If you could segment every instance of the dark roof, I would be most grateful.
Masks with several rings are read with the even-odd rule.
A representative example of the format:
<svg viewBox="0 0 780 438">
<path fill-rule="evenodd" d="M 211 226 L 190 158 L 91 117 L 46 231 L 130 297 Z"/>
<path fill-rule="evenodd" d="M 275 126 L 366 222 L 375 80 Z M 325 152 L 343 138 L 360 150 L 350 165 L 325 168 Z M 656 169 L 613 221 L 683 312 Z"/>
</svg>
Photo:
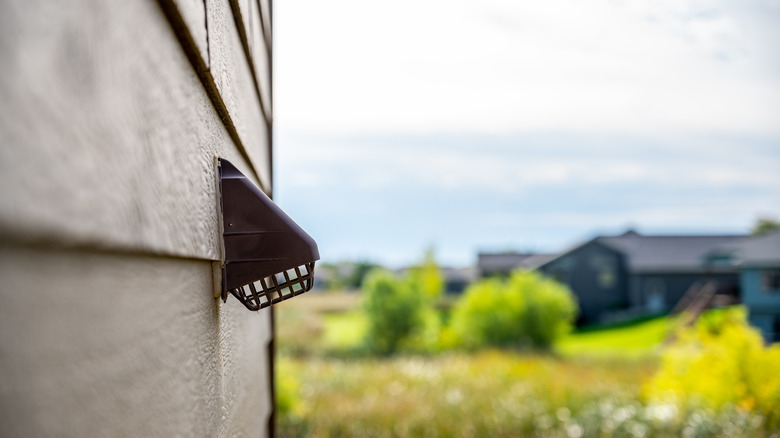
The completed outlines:
<svg viewBox="0 0 780 438">
<path fill-rule="evenodd" d="M 479 253 L 477 265 L 480 271 L 504 271 L 513 269 L 520 265 L 522 261 L 533 255 L 528 253 L 506 252 L 501 253 Z"/>
<path fill-rule="evenodd" d="M 444 267 L 441 268 L 445 281 L 452 282 L 463 282 L 468 283 L 473 281 L 477 278 L 476 269 L 472 267 L 458 268 L 454 268 Z"/>
<path fill-rule="evenodd" d="M 625 255 L 629 271 L 637 273 L 654 272 L 681 272 L 700 271 L 706 268 L 706 257 L 714 248 L 737 246 L 747 241 L 751 237 L 746 235 L 683 235 L 661 236 L 645 236 L 631 231 L 622 235 L 597 237 L 593 240 L 616 250 Z"/>
<path fill-rule="evenodd" d="M 524 259 L 518 267 L 521 268 L 531 269 L 535 269 L 545 264 L 549 261 L 557 257 L 557 254 L 534 254 Z"/>
<path fill-rule="evenodd" d="M 534 254 L 510 252 L 489 254 L 481 252 L 478 256 L 478 265 L 481 272 L 507 271 L 518 268 L 536 269 L 591 243 L 596 243 L 616 251 L 624 256 L 628 270 L 633 273 L 647 273 L 700 272 L 708 270 L 715 272 L 737 272 L 738 268 L 735 264 L 708 264 L 709 258 L 716 254 L 736 254 L 738 263 L 745 265 L 768 265 L 777 266 L 780 261 L 780 232 L 758 238 L 747 235 L 660 235 L 652 236 L 642 235 L 632 230 L 617 236 L 601 236 L 579 244 L 558 254 Z"/>
<path fill-rule="evenodd" d="M 534 269 L 556 256 L 549 254 L 538 254 L 510 252 L 504 252 L 502 253 L 478 253 L 478 267 L 481 272 L 501 272 L 508 271 L 520 268 Z"/>
<path fill-rule="evenodd" d="M 737 247 L 734 253 L 736 257 L 737 263 L 743 266 L 770 267 L 780 267 L 780 232 L 776 232 L 768 235 L 752 237 Z"/>
</svg>

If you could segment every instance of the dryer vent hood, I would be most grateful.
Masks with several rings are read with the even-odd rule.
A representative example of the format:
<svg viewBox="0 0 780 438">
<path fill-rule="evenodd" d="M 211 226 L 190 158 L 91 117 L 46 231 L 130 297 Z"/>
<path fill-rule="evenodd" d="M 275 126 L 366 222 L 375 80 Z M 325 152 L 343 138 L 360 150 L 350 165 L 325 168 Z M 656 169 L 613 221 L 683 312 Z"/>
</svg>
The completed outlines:
<svg viewBox="0 0 780 438">
<path fill-rule="evenodd" d="M 316 242 L 288 216 L 258 187 L 227 160 L 219 159 L 218 166 L 225 258 L 222 270 L 222 298 L 225 302 L 229 291 L 250 310 L 259 310 L 310 290 L 313 285 L 314 262 L 320 258 Z"/>
</svg>

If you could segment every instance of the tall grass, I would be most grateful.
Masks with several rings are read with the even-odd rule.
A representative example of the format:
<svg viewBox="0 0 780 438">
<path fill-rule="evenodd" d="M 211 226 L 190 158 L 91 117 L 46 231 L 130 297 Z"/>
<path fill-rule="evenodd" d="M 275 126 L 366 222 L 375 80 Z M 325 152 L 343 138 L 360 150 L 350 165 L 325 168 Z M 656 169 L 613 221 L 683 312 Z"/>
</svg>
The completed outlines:
<svg viewBox="0 0 780 438">
<path fill-rule="evenodd" d="M 397 357 L 389 359 L 371 359 L 343 360 L 316 358 L 303 359 L 281 358 L 277 369 L 284 377 L 296 380 L 293 404 L 279 416 L 278 430 L 281 437 L 516 437 L 520 436 L 583 437 L 745 436 L 762 437 L 761 418 L 739 410 L 681 412 L 673 405 L 651 405 L 640 402 L 641 383 L 655 373 L 656 363 L 652 360 L 561 359 L 548 356 L 528 355 L 491 351 L 472 355 L 458 354 L 433 357 Z"/>
<path fill-rule="evenodd" d="M 360 352 L 367 324 L 355 295 L 345 294 L 314 294 L 280 305 L 277 320 L 277 430 L 281 437 L 598 437 L 732 437 L 780 437 L 780 431 L 768 427 L 768 415 L 734 403 L 720 406 L 686 405 L 666 400 L 646 388 L 657 374 L 667 347 L 661 347 L 669 326 L 667 318 L 653 318 L 631 324 L 573 333 L 565 337 L 550 355 L 486 350 L 472 355 L 455 349 L 432 354 L 425 348 L 433 344 L 423 339 L 400 355 L 380 359 Z M 440 321 L 434 317 L 429 322 L 434 333 Z M 415 355 L 414 351 L 428 351 L 425 355 Z"/>
</svg>

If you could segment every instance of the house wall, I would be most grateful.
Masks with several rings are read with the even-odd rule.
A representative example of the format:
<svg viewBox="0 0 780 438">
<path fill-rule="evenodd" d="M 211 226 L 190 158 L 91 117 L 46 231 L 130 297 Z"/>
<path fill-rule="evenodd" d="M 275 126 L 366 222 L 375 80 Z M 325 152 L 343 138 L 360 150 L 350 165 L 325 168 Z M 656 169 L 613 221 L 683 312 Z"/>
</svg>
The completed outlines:
<svg viewBox="0 0 780 438">
<path fill-rule="evenodd" d="M 780 290 L 767 289 L 764 285 L 763 280 L 764 269 L 758 268 L 746 268 L 741 271 L 740 280 L 743 304 L 747 307 L 749 314 L 749 319 L 751 324 L 760 330 L 767 340 L 775 341 L 780 340 L 780 333 L 778 333 L 778 325 L 780 325 Z"/>
<path fill-rule="evenodd" d="M 271 189 L 270 3 L 262 1 L 130 0 L 119 2 L 4 1 L 0 6 L 0 57 L 4 62 L 0 85 L 0 298 L 0 426 L 3 436 L 267 436 L 272 409 L 271 364 L 271 311 L 249 313 L 234 299 L 224 304 L 213 296 L 213 270 L 221 255 L 213 159 L 227 157 L 269 194 Z"/>
<path fill-rule="evenodd" d="M 735 293 L 739 283 L 738 274 L 717 274 L 689 273 L 665 273 L 650 273 L 632 274 L 630 282 L 632 289 L 629 295 L 633 297 L 632 307 L 643 308 L 651 312 L 661 312 L 671 310 L 680 300 L 691 287 L 695 283 L 699 281 L 714 281 L 718 283 L 718 293 Z M 654 290 L 660 290 L 663 298 L 660 308 L 651 308 L 650 303 L 654 301 L 651 296 Z"/>
<path fill-rule="evenodd" d="M 580 308 L 579 323 L 590 323 L 599 321 L 602 314 L 608 311 L 625 308 L 628 304 L 627 287 L 627 279 L 623 259 L 619 253 L 595 242 L 590 242 L 539 268 L 543 273 L 568 285 L 577 298 Z"/>
</svg>

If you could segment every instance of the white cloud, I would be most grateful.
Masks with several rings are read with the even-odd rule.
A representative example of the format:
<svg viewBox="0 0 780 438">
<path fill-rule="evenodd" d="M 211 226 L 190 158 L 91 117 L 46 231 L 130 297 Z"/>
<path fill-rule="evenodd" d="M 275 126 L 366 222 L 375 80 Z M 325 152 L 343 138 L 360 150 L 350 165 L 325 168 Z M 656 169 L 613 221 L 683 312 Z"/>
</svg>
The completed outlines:
<svg viewBox="0 0 780 438">
<path fill-rule="evenodd" d="M 644 132 L 656 130 L 697 131 L 780 132 L 780 77 L 777 66 L 765 65 L 777 46 L 768 42 L 778 21 L 757 20 L 757 13 L 745 14 L 738 2 L 721 2 L 709 7 L 694 0 L 619 3 L 608 0 L 586 2 L 551 0 L 542 2 L 488 1 L 463 3 L 439 0 L 399 0 L 387 2 L 296 0 L 277 4 L 275 51 L 276 116 L 281 129 L 327 132 L 429 132 L 458 130 L 488 132 L 549 129 Z"/>
<path fill-rule="evenodd" d="M 433 190 L 456 190 L 473 189 L 521 195 L 544 187 L 616 187 L 630 185 L 665 188 L 722 188 L 735 187 L 763 189 L 769 187 L 780 188 L 780 157 L 777 153 L 763 152 L 737 141 L 730 145 L 711 143 L 700 140 L 691 143 L 689 149 L 675 149 L 675 144 L 660 149 L 657 145 L 638 146 L 628 140 L 609 146 L 604 144 L 597 150 L 588 149 L 578 150 L 577 144 L 544 148 L 533 145 L 511 149 L 492 146 L 487 138 L 484 144 L 453 148 L 444 140 L 431 139 L 425 148 L 405 144 L 403 139 L 396 140 L 398 145 L 377 147 L 370 139 L 356 140 L 352 139 L 336 144 L 296 143 L 296 156 L 280 154 L 280 164 L 288 175 L 289 184 L 308 188 L 315 184 L 323 186 L 350 186 L 363 189 L 389 188 L 407 186 Z"/>
<path fill-rule="evenodd" d="M 599 230 L 610 229 L 618 231 L 627 227 L 638 225 L 646 229 L 660 230 L 664 229 L 693 230 L 709 227 L 722 230 L 727 229 L 745 230 L 745 225 L 753 222 L 757 216 L 755 210 L 755 205 L 767 205 L 766 213 L 773 215 L 780 213 L 780 209 L 771 207 L 777 204 L 778 196 L 755 196 L 738 199 L 730 199 L 726 202 L 678 202 L 673 205 L 626 208 L 615 211 L 572 211 L 568 210 L 529 212 L 525 213 L 509 212 L 490 213 L 485 215 L 483 224 L 489 227 L 504 228 L 521 226 L 528 229 L 551 227 L 574 230 Z"/>
</svg>

